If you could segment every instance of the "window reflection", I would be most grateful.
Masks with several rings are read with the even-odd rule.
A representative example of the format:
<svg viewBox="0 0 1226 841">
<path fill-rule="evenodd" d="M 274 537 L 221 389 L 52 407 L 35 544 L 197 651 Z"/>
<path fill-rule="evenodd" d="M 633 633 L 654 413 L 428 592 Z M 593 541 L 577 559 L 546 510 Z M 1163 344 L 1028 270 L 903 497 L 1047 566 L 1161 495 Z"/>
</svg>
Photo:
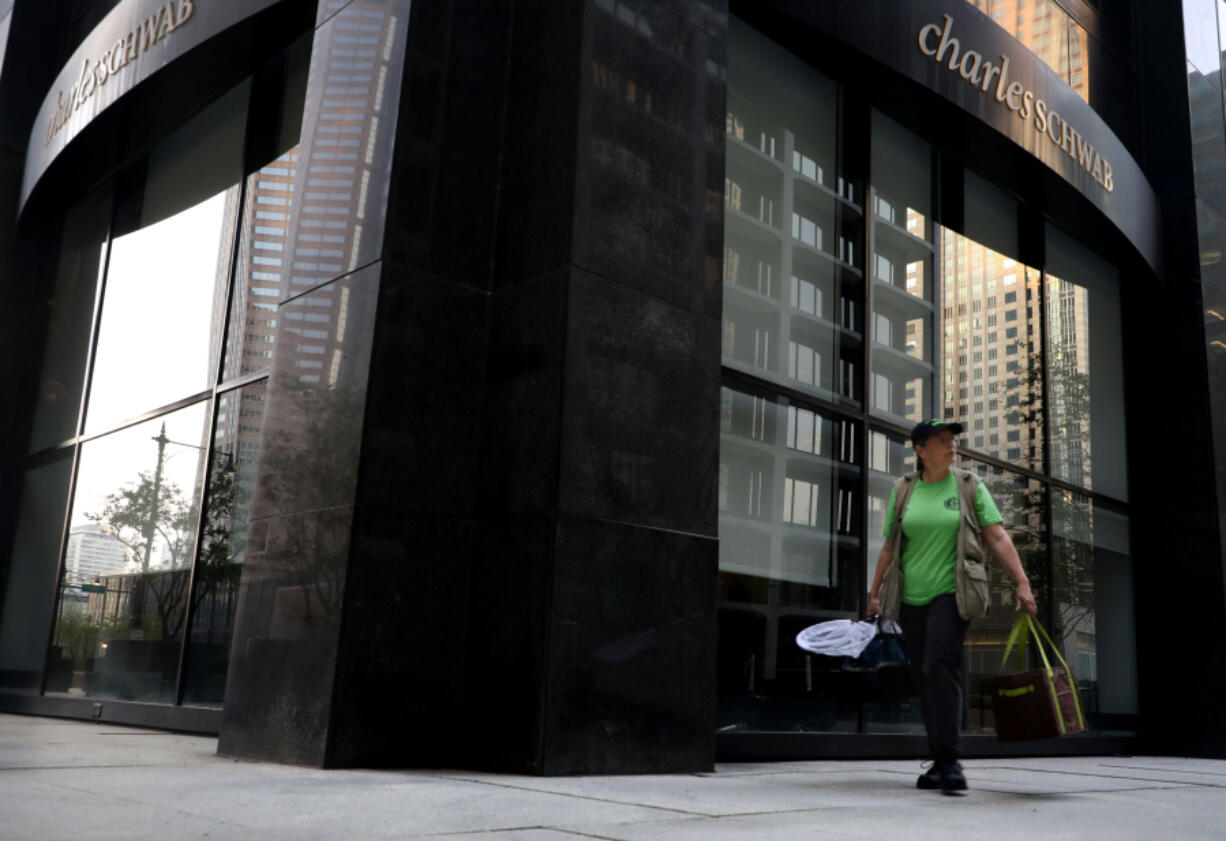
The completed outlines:
<svg viewBox="0 0 1226 841">
<path fill-rule="evenodd" d="M 941 227 L 939 234 L 942 270 L 941 400 L 944 418 L 962 423 L 966 429 L 960 439 L 963 446 L 1034 470 L 1042 469 L 1043 404 L 1040 272 L 956 232 Z"/>
<path fill-rule="evenodd" d="M 858 607 L 857 581 L 859 520 L 854 463 L 857 454 L 854 427 L 813 409 L 778 399 L 725 387 L 722 392 L 720 485 L 719 490 L 721 623 L 724 628 L 741 628 L 745 633 L 722 633 L 722 714 L 734 729 L 778 715 L 798 715 L 797 710 L 752 702 L 750 696 L 790 697 L 797 694 L 814 699 L 818 706 L 800 715 L 812 728 L 829 730 L 854 725 L 854 719 L 842 719 L 829 672 L 838 665 L 796 650 L 793 639 L 802 628 L 822 618 L 851 615 Z M 826 682 L 826 693 L 818 692 L 814 683 Z"/>
<path fill-rule="evenodd" d="M 1051 626 L 1053 637 L 1076 676 L 1092 729 L 1132 728 L 1130 717 L 1138 712 L 1136 677 L 1132 573 L 1128 518 L 1091 501 L 1086 495 L 1064 491 L 1053 493 L 1051 516 L 1053 539 Z"/>
<path fill-rule="evenodd" d="M 1051 472 L 1055 477 L 1123 499 L 1128 499 L 1126 464 L 1117 455 L 1125 451 L 1121 321 L 1117 270 L 1066 235 L 1049 225 L 1046 289 L 1048 364 L 1047 400 L 1051 435 Z"/>
<path fill-rule="evenodd" d="M 197 558 L 191 597 L 191 625 L 187 641 L 187 662 L 183 703 L 220 706 L 223 701 L 240 577 L 246 552 L 250 509 L 259 455 L 267 385 L 266 381 L 220 395 L 215 421 L 212 461 L 209 472 L 201 547 Z"/>
<path fill-rule="evenodd" d="M 47 661 L 48 630 L 52 619 L 53 603 L 50 597 L 56 586 L 63 519 L 72 467 L 71 451 L 65 451 L 54 462 L 27 470 L 22 480 L 20 504 L 0 609 L 0 689 L 36 695 L 40 691 L 44 662 L 51 667 L 47 682 L 49 688 L 61 684 L 66 688 L 71 677 L 71 667 L 66 671 L 58 649 L 53 649 Z"/>
<path fill-rule="evenodd" d="M 222 382 L 267 369 L 271 363 L 277 329 L 277 310 L 285 278 L 296 258 L 318 258 L 325 239 L 343 242 L 344 236 L 300 234 L 299 240 L 314 239 L 319 243 L 310 250 L 305 247 L 297 251 L 292 247 L 288 227 L 292 209 L 299 154 L 295 146 L 247 178 L 244 218 L 241 223 L 229 215 L 226 226 L 242 225 L 228 333 L 226 337 Z"/>
<path fill-rule="evenodd" d="M 71 680 L 61 689 L 69 694 L 167 703 L 173 701 L 188 598 L 190 570 L 195 548 L 200 496 L 205 472 L 207 402 L 198 404 L 87 443 L 82 448 L 53 642 L 61 659 L 71 661 Z"/>
<path fill-rule="evenodd" d="M 908 426 L 932 414 L 934 296 L 935 289 L 932 211 L 932 147 L 877 111 L 873 112 L 871 216 L 873 252 L 870 267 L 872 293 L 870 406 L 874 413 Z"/>
<path fill-rule="evenodd" d="M 238 202 L 250 82 L 245 80 L 151 150 L 138 193 L 116 197 L 117 211 L 104 290 L 85 431 L 94 433 L 212 386 L 215 382 L 234 230 L 228 223 Z"/>
<path fill-rule="evenodd" d="M 1089 102 L 1088 32 L 1078 24 L 1053 0 L 967 0 L 1017 39 L 1064 79 L 1083 100 Z"/>
<path fill-rule="evenodd" d="M 966 642 L 967 732 L 995 732 L 991 701 L 983 691 L 983 678 L 999 673 L 1006 642 L 1016 617 L 1016 589 L 1013 580 L 993 556 L 986 565 L 989 580 L 990 604 L 988 615 L 971 623 Z M 1045 486 L 1039 482 L 972 459 L 960 458 L 959 467 L 979 473 L 1002 515 L 1002 525 L 1009 534 L 1035 591 L 1043 601 L 1045 571 L 1047 567 L 1047 535 L 1045 523 L 1047 496 Z"/>
<path fill-rule="evenodd" d="M 109 185 L 88 196 L 66 214 L 61 239 L 54 291 L 48 301 L 50 311 L 29 449 L 35 451 L 67 441 L 77 434 L 93 314 L 105 259 L 105 246 L 111 222 L 111 191 Z"/>
<path fill-rule="evenodd" d="M 217 297 L 224 299 L 225 282 L 229 272 L 228 248 L 222 239 L 227 205 L 236 202 L 238 187 L 234 187 L 155 224 L 113 239 L 85 431 L 93 432 L 210 386 L 216 375 L 208 369 L 215 330 L 210 314 L 215 312 Z"/>
<path fill-rule="evenodd" d="M 837 90 L 833 83 L 734 19 L 737 36 L 729 81 L 726 143 L 723 358 L 725 365 L 832 400 L 859 401 L 862 281 L 862 214 L 856 182 L 843 174 L 837 154 Z M 777 68 L 778 77 L 762 73 L 767 66 Z"/>
</svg>

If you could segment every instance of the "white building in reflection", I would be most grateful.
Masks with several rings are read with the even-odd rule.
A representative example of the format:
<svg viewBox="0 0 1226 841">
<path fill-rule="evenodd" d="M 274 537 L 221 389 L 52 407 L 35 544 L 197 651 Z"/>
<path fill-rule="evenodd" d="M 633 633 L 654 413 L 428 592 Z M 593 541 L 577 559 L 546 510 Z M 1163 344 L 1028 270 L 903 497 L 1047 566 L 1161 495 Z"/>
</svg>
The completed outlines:
<svg viewBox="0 0 1226 841">
<path fill-rule="evenodd" d="M 69 586 L 91 582 L 97 578 L 126 572 L 131 558 L 131 551 L 118 538 L 113 527 L 103 524 L 91 523 L 72 527 L 68 540 L 65 561 L 65 584 Z"/>
</svg>

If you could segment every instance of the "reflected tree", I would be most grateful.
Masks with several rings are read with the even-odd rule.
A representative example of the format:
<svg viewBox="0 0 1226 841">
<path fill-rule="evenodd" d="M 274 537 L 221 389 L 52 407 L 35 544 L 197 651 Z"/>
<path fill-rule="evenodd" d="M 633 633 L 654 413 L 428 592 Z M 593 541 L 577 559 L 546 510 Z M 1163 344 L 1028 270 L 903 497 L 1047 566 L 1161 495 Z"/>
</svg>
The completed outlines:
<svg viewBox="0 0 1226 841">
<path fill-rule="evenodd" d="M 1057 490 L 1049 500 L 1043 487 L 1036 486 L 1021 492 L 1018 499 L 1019 524 L 1014 531 L 1016 543 L 1019 535 L 1039 549 L 1032 564 L 1022 557 L 1036 593 L 1052 592 L 1054 601 L 1050 606 L 1053 636 L 1065 642 L 1077 631 L 1094 628 L 1094 572 L 1092 507 L 1085 496 Z M 1044 394 L 1048 401 L 1049 451 L 1053 463 L 1048 472 L 1088 485 L 1091 460 L 1088 435 L 1090 412 L 1089 377 L 1078 362 L 1075 348 L 1049 347 L 1045 389 L 1041 354 L 1029 354 L 1027 369 L 1010 391 L 1017 406 L 1005 420 L 1016 428 L 1043 430 Z M 1050 572 L 1054 580 L 1048 581 L 1049 570 L 1041 533 L 1047 506 L 1050 505 L 1053 556 Z"/>
<path fill-rule="evenodd" d="M 187 499 L 176 483 L 164 481 L 159 471 L 141 471 L 135 480 L 106 496 L 99 511 L 85 513 L 89 520 L 112 527 L 114 537 L 131 551 L 131 565 L 140 571 L 140 585 L 132 603 L 131 626 L 173 639 L 181 633 L 198 510 L 195 502 Z M 156 608 L 157 628 L 146 628 L 143 615 L 145 602 L 151 597 Z M 155 562 L 155 548 L 159 549 Z"/>
</svg>

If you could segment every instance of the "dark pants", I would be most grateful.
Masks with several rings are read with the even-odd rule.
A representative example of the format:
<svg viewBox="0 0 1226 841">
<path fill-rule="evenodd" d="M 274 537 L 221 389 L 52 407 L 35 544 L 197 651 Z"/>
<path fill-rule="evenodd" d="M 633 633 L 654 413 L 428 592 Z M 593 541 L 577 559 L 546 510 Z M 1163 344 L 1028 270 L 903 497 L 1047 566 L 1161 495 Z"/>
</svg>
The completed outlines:
<svg viewBox="0 0 1226 841">
<path fill-rule="evenodd" d="M 940 763 L 957 760 L 959 756 L 963 709 L 963 646 L 969 623 L 959 616 L 954 594 L 946 594 L 923 606 L 902 605 L 899 618 L 914 686 L 920 699 L 931 758 Z"/>
</svg>

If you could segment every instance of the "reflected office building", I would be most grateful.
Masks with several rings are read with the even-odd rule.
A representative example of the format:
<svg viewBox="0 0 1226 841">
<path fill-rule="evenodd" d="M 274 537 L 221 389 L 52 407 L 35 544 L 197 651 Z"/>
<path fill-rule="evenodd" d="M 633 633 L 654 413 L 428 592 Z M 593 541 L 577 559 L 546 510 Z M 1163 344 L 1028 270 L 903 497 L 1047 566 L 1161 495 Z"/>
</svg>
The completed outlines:
<svg viewBox="0 0 1226 841">
<path fill-rule="evenodd" d="M 463 767 L 543 774 L 701 771 L 721 760 L 924 755 L 921 710 L 897 685 L 795 646 L 796 633 L 817 622 L 864 616 L 892 486 L 916 466 L 908 431 L 926 417 L 960 422 L 959 463 L 986 481 L 1037 593 L 1041 618 L 1074 671 L 1091 727 L 1074 738 L 1007 749 L 1047 754 L 1144 753 L 1226 756 L 1226 729 L 1215 710 L 1226 668 L 1213 647 L 1226 618 L 1222 502 L 1226 497 L 1226 308 L 1222 0 L 1185 0 L 1179 13 L 1135 0 L 914 0 L 906 4 L 590 0 L 569 4 L 475 4 L 457 0 L 0 2 L 0 278 L 6 297 L 0 326 L 0 710 L 217 734 L 220 754 L 321 767 Z M 984 678 L 998 672 L 1015 611 L 1011 578 L 990 562 L 991 611 L 967 631 L 962 742 L 968 757 L 1002 754 Z M 1196 674 L 1176 701 L 1164 674 Z M 1202 601 L 1170 622 L 1191 589 Z"/>
</svg>

